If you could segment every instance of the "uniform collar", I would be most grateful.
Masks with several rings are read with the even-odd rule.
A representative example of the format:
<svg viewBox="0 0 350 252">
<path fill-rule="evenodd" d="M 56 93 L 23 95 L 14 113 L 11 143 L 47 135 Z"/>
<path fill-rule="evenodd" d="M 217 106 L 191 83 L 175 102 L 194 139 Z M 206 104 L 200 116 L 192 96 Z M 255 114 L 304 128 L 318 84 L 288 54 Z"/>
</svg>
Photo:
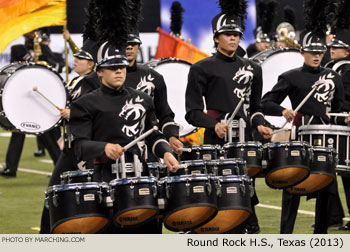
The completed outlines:
<svg viewBox="0 0 350 252">
<path fill-rule="evenodd" d="M 103 84 L 101 84 L 101 88 L 100 88 L 102 92 L 110 95 L 120 95 L 124 94 L 126 90 L 125 89 L 123 85 L 119 90 L 116 90 L 108 87 Z"/>
<path fill-rule="evenodd" d="M 136 71 L 137 69 L 137 63 L 136 60 L 133 66 L 127 66 L 127 71 Z"/>
<path fill-rule="evenodd" d="M 218 50 L 217 49 L 216 57 L 225 61 L 229 62 L 236 61 L 236 53 L 231 57 L 229 57 L 223 54 Z"/>
<path fill-rule="evenodd" d="M 333 63 L 336 63 L 342 61 L 350 61 L 350 56 L 349 56 L 339 59 L 333 61 Z"/>
<path fill-rule="evenodd" d="M 320 66 L 316 68 L 314 68 L 310 66 L 309 66 L 304 63 L 303 68 L 302 66 L 302 71 L 308 72 L 311 73 L 319 73 L 321 72 L 321 68 Z"/>
</svg>

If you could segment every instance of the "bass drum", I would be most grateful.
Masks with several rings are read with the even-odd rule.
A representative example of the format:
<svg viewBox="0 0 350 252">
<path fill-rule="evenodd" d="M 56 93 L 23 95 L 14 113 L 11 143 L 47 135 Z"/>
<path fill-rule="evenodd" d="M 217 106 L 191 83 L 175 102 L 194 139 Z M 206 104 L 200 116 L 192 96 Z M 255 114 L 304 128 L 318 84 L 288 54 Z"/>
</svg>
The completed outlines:
<svg viewBox="0 0 350 252">
<path fill-rule="evenodd" d="M 67 91 L 63 79 L 57 72 L 46 66 L 33 63 L 20 64 L 18 63 L 13 63 L 0 70 L 0 83 L 1 87 L 0 96 L 0 125 L 7 130 L 15 130 L 30 134 L 39 134 L 49 130 L 54 127 L 58 126 L 61 120 L 60 111 L 50 103 L 37 92 L 33 91 L 34 87 L 37 87 L 38 91 L 60 108 L 65 108 L 67 104 Z"/>
<path fill-rule="evenodd" d="M 278 48 L 280 49 L 269 49 L 259 53 L 250 59 L 261 65 L 262 70 L 263 74 L 263 90 L 262 95 L 266 94 L 267 92 L 271 90 L 278 80 L 278 76 L 283 73 L 294 68 L 302 67 L 304 59 L 301 55 L 299 49 Z M 269 116 L 265 116 L 265 119 L 273 125 L 278 127 L 282 125 L 285 121 L 284 117 Z M 286 108 L 291 108 L 291 103 L 287 97 L 280 105 Z"/>
<path fill-rule="evenodd" d="M 147 66 L 152 68 L 163 76 L 167 87 L 168 103 L 171 108 L 175 114 L 175 122 L 180 125 L 180 137 L 187 137 L 192 134 L 196 135 L 198 130 L 199 129 L 187 123 L 185 116 L 186 112 L 185 107 L 185 95 L 187 83 L 188 74 L 191 66 L 191 63 L 179 59 L 173 58 L 168 58 L 164 59 L 159 59 L 151 61 L 145 64 Z M 202 137 L 194 136 L 194 142 L 198 144 L 202 144 Z"/>
</svg>

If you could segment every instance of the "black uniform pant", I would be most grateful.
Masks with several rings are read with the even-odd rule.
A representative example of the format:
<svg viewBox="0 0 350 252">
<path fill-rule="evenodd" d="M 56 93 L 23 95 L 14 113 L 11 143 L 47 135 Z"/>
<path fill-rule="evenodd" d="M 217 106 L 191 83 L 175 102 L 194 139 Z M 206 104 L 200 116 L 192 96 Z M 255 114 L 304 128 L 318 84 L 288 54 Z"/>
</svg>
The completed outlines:
<svg viewBox="0 0 350 252">
<path fill-rule="evenodd" d="M 343 187 L 344 189 L 346 199 L 347 209 L 348 213 L 350 213 L 350 176 L 342 176 Z"/>
<path fill-rule="evenodd" d="M 49 186 L 57 185 L 61 183 L 60 178 L 60 176 L 63 172 L 77 170 L 77 166 L 74 153 L 72 149 L 67 149 L 69 150 L 64 149 L 66 150 L 62 151 L 59 157 L 52 174 L 48 185 Z M 49 211 L 44 205 L 42 213 L 41 224 L 40 233 L 43 234 L 49 234 L 50 232 L 50 222 Z"/>
<path fill-rule="evenodd" d="M 6 168 L 7 168 L 12 172 L 17 172 L 18 167 L 23 148 L 25 138 L 25 134 L 16 132 L 13 132 L 10 139 L 9 145 L 6 156 Z M 54 137 L 55 137 L 56 133 L 55 134 L 54 130 L 49 130 L 51 131 L 46 132 L 39 137 L 42 139 L 44 145 L 47 149 L 54 163 L 56 163 L 58 159 L 59 155 L 61 151 Z"/>
<path fill-rule="evenodd" d="M 316 200 L 315 221 L 315 225 L 314 234 L 326 234 L 327 232 L 329 211 L 328 208 L 328 200 L 331 195 L 335 195 L 337 191 L 337 184 L 336 180 L 320 192 L 316 194 Z M 301 196 L 289 194 L 286 190 L 283 190 L 282 199 L 282 208 L 280 230 L 280 234 L 289 234 L 293 233 L 293 231 Z"/>
</svg>

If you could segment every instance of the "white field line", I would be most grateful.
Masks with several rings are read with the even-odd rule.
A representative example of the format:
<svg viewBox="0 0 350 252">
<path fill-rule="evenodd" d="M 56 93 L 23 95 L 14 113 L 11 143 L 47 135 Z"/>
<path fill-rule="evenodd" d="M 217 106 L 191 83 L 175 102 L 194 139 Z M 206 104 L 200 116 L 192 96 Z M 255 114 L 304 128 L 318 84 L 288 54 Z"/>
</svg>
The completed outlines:
<svg viewBox="0 0 350 252">
<path fill-rule="evenodd" d="M 11 132 L 6 132 L 4 133 L 0 133 L 0 137 L 11 137 Z M 31 134 L 26 134 L 26 137 L 32 138 L 37 137 L 35 135 Z"/>
<path fill-rule="evenodd" d="M 48 176 L 52 174 L 50 172 L 46 172 L 35 170 L 22 168 L 18 168 L 19 171 L 30 173 L 45 175 L 46 175 Z M 259 207 L 271 209 L 278 210 L 280 211 L 281 209 L 281 207 L 271 205 L 261 204 L 260 203 L 256 206 Z M 315 216 L 315 213 L 312 211 L 298 210 L 299 215 L 300 214 L 303 214 L 308 215 Z M 350 221 L 350 218 L 346 217 L 347 218 L 343 218 L 343 220 L 348 221 Z"/>
<path fill-rule="evenodd" d="M 45 163 L 53 164 L 53 162 L 54 161 L 50 160 L 42 159 L 44 160 L 39 160 L 40 162 Z"/>
</svg>

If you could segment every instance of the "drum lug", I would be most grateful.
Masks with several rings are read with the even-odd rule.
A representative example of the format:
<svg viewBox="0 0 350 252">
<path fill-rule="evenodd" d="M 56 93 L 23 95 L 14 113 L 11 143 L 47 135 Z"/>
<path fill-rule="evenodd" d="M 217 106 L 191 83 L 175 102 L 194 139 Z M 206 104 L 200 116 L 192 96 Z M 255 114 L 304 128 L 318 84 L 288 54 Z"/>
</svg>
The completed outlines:
<svg viewBox="0 0 350 252">
<path fill-rule="evenodd" d="M 247 195 L 246 194 L 246 188 L 243 181 L 242 182 L 240 185 L 240 191 L 241 191 L 243 196 Z"/>
<path fill-rule="evenodd" d="M 135 197 L 134 186 L 132 182 L 131 182 L 130 186 L 131 194 L 131 199 L 134 199 Z"/>
<path fill-rule="evenodd" d="M 54 194 L 56 193 L 54 191 L 53 198 L 53 205 L 56 207 L 58 207 L 58 195 Z"/>
<path fill-rule="evenodd" d="M 100 190 L 96 193 L 98 193 L 99 204 L 102 204 L 103 202 L 103 194 L 100 186 Z"/>
<path fill-rule="evenodd" d="M 243 158 L 244 158 L 244 149 L 242 146 L 240 149 L 240 154 L 241 152 L 240 157 Z"/>
<path fill-rule="evenodd" d="M 333 158 L 332 153 L 331 151 L 328 155 L 329 159 L 332 165 L 333 161 Z"/>
<path fill-rule="evenodd" d="M 222 187 L 219 180 L 218 181 L 216 185 L 217 196 L 220 197 L 222 196 Z"/>
<path fill-rule="evenodd" d="M 49 209 L 49 198 L 47 194 L 45 197 L 45 200 L 44 204 L 45 208 Z"/>
<path fill-rule="evenodd" d="M 271 160 L 272 160 L 272 150 L 270 149 L 268 149 L 268 159 Z"/>
<path fill-rule="evenodd" d="M 288 158 L 289 155 L 287 154 L 289 154 L 288 147 L 287 145 L 285 148 L 285 158 Z"/>
<path fill-rule="evenodd" d="M 206 184 L 208 195 L 211 195 L 212 191 L 212 187 L 210 183 L 210 179 L 208 179 L 208 182 Z"/>
<path fill-rule="evenodd" d="M 200 156 L 200 151 L 198 149 L 196 152 L 196 158 L 197 160 L 201 159 Z"/>
<path fill-rule="evenodd" d="M 238 175 L 242 175 L 238 172 L 240 172 L 239 169 L 239 167 L 237 163 L 235 165 L 236 174 Z"/>
<path fill-rule="evenodd" d="M 305 158 L 306 156 L 306 150 L 304 146 L 301 150 L 302 154 L 302 157 Z"/>
<path fill-rule="evenodd" d="M 153 184 L 152 187 L 153 193 L 153 197 L 156 198 L 158 193 L 158 188 L 156 184 Z"/>
<path fill-rule="evenodd" d="M 309 157 L 312 162 L 313 162 L 314 158 L 314 153 L 312 148 L 310 148 L 309 151 L 309 156 L 311 157 Z"/>
<path fill-rule="evenodd" d="M 79 205 L 80 205 L 80 191 L 79 193 L 78 188 L 76 188 L 75 196 L 76 200 L 76 204 Z"/>
<path fill-rule="evenodd" d="M 249 187 L 250 193 L 250 197 L 253 197 L 254 195 L 254 187 L 252 183 L 253 182 L 250 182 Z"/>
<path fill-rule="evenodd" d="M 187 178 L 186 180 L 186 185 L 185 183 L 186 189 L 186 196 L 189 197 L 190 195 L 190 184 Z"/>
<path fill-rule="evenodd" d="M 169 199 L 170 197 L 170 187 L 166 182 L 165 184 L 166 198 Z"/>
<path fill-rule="evenodd" d="M 114 202 L 115 200 L 115 196 L 114 192 L 115 194 L 115 189 L 111 189 L 110 192 L 110 196 L 112 201 Z"/>
</svg>

